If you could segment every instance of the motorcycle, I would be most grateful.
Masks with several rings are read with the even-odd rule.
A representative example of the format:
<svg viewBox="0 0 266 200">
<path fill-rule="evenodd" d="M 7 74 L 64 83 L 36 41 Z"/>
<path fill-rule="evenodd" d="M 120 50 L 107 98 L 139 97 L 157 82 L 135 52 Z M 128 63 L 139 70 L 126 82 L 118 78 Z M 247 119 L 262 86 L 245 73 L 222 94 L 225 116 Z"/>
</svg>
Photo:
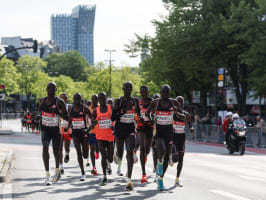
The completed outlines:
<svg viewBox="0 0 266 200">
<path fill-rule="evenodd" d="M 229 135 L 227 147 L 229 154 L 233 154 L 234 152 L 238 152 L 241 154 L 239 155 L 244 155 L 246 146 L 247 130 L 247 129 L 246 125 L 244 121 L 240 119 L 237 119 L 232 123 L 231 127 L 230 127 L 232 131 L 230 135 Z"/>
</svg>

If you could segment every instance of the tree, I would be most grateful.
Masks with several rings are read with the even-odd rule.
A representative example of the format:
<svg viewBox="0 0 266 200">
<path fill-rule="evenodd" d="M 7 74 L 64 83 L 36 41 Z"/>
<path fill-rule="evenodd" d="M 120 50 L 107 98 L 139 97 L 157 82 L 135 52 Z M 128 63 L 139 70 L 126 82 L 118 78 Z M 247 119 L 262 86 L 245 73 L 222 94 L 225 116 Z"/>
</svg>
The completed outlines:
<svg viewBox="0 0 266 200">
<path fill-rule="evenodd" d="M 21 74 L 19 74 L 17 70 L 12 61 L 7 59 L 4 57 L 0 62 L 0 83 L 1 85 L 5 85 L 5 90 L 3 91 L 7 94 L 6 95 L 14 94 L 18 94 L 20 89 L 19 81 L 21 78 Z"/>
<path fill-rule="evenodd" d="M 88 64 L 87 60 L 76 51 L 69 51 L 63 54 L 57 53 L 53 53 L 46 58 L 47 63 L 48 63 L 46 68 L 44 69 L 46 73 L 47 73 L 52 76 L 58 76 L 63 75 L 71 77 L 74 81 L 87 81 L 88 75 L 96 71 L 96 69 Z"/>
</svg>

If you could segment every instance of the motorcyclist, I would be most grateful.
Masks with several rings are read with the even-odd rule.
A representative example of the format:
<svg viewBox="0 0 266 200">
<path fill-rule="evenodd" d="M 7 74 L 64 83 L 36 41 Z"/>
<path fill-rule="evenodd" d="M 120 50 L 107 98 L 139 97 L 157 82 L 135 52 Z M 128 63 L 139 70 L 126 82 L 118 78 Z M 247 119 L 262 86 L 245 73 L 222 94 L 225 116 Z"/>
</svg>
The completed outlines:
<svg viewBox="0 0 266 200">
<path fill-rule="evenodd" d="M 232 125 L 233 119 L 232 120 L 233 113 L 231 112 L 227 112 L 226 117 L 226 118 L 223 123 L 223 130 L 225 134 L 225 142 L 223 143 L 227 144 L 228 143 L 228 139 L 230 134 L 232 131 L 232 129 L 228 128 Z"/>
</svg>

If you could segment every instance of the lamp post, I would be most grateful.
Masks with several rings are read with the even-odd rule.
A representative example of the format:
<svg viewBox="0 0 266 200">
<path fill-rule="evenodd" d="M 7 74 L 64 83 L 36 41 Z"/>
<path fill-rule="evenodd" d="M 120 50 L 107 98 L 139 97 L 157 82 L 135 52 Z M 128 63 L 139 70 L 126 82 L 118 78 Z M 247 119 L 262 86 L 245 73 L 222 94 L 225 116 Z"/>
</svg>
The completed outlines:
<svg viewBox="0 0 266 200">
<path fill-rule="evenodd" d="M 115 61 L 113 60 L 112 59 L 112 52 L 116 52 L 116 50 L 106 50 L 104 51 L 109 52 L 110 57 L 109 55 L 109 89 L 108 96 L 111 97 L 111 79 L 112 65 L 112 61 Z"/>
</svg>

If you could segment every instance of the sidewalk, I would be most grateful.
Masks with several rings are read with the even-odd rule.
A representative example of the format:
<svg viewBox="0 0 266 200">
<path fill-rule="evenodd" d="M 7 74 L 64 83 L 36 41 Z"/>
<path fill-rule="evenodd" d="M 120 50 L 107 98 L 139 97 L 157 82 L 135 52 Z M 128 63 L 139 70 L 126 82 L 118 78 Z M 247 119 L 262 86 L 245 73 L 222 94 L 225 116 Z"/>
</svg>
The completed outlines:
<svg viewBox="0 0 266 200">
<path fill-rule="evenodd" d="M 0 147 L 0 183 L 5 181 L 7 175 L 10 167 L 11 165 L 13 154 L 13 153 L 12 149 Z"/>
<path fill-rule="evenodd" d="M 0 135 L 9 135 L 13 133 L 13 131 L 9 128 L 0 128 Z"/>
</svg>

